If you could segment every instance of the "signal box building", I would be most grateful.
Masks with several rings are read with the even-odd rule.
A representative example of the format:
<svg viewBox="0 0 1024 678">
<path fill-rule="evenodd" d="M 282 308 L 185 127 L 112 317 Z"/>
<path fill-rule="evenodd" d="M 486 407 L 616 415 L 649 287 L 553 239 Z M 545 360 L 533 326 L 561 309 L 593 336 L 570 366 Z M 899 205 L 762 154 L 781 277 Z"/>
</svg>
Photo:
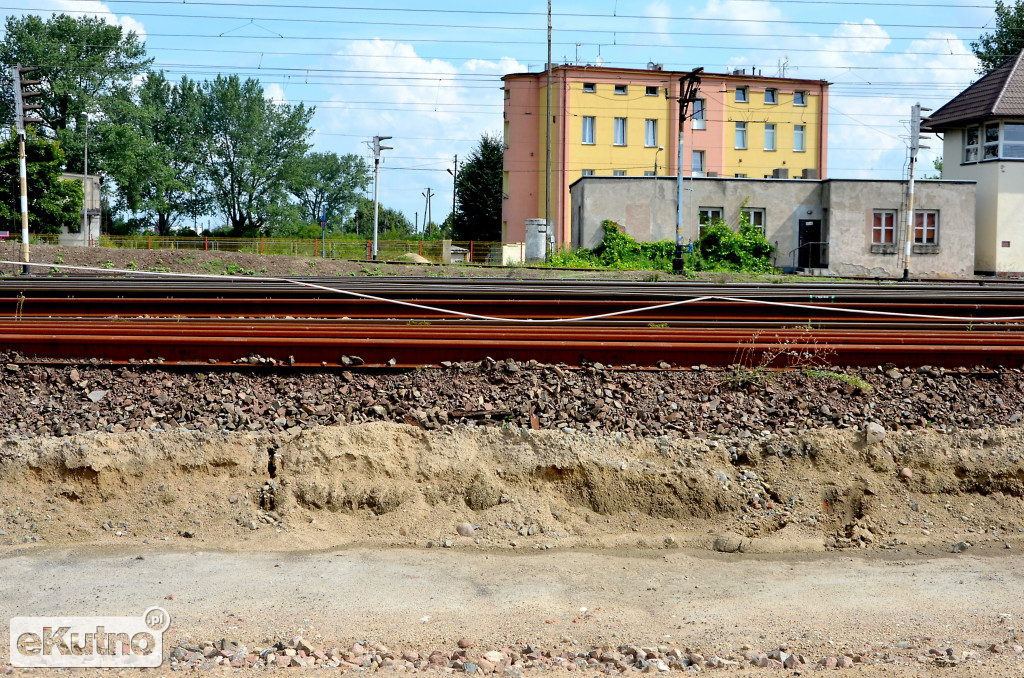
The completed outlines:
<svg viewBox="0 0 1024 678">
<path fill-rule="evenodd" d="M 552 142 L 551 216 L 555 245 L 568 245 L 572 241 L 569 185 L 584 176 L 673 176 L 677 175 L 680 81 L 688 72 L 668 71 L 654 63 L 646 70 L 567 65 L 552 67 L 552 112 L 547 116 L 547 73 L 510 74 L 504 77 L 503 240 L 515 242 L 525 240 L 526 219 L 545 219 L 546 133 L 544 120 L 549 120 Z M 826 81 L 768 77 L 738 71 L 727 74 L 702 73 L 700 88 L 685 125 L 683 176 L 759 178 L 824 179 L 827 175 L 828 86 Z"/>
</svg>

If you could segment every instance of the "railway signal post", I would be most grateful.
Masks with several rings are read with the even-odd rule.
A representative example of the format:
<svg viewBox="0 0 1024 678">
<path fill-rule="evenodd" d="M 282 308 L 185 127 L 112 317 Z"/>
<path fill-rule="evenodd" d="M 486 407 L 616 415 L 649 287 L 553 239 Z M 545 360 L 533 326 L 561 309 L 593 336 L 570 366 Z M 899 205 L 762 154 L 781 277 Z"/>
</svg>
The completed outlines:
<svg viewBox="0 0 1024 678">
<path fill-rule="evenodd" d="M 29 243 L 26 150 L 26 123 L 43 124 L 41 118 L 27 116 L 27 111 L 37 110 L 43 107 L 39 104 L 25 104 L 25 98 L 41 95 L 41 91 L 35 89 L 25 90 L 38 86 L 41 82 L 32 80 L 23 80 L 22 75 L 39 69 L 35 67 L 23 67 L 19 64 L 11 67 L 13 82 L 16 113 L 16 132 L 18 136 L 19 148 L 20 197 L 21 207 L 22 229 L 22 242 L 21 251 L 24 275 L 31 275 Z"/>
</svg>

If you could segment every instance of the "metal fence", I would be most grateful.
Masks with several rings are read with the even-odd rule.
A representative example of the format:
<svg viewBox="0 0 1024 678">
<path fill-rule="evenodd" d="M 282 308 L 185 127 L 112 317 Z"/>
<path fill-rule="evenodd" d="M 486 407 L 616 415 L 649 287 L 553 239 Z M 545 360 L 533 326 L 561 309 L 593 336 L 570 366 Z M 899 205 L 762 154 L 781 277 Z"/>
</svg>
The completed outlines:
<svg viewBox="0 0 1024 678">
<path fill-rule="evenodd" d="M 128 236 L 103 235 L 93 245 L 101 247 L 140 250 L 181 250 L 219 252 L 232 252 L 261 255 L 278 255 L 347 260 L 372 260 L 372 240 L 355 240 L 255 238 L 187 237 L 145 235 Z M 470 263 L 482 265 L 498 265 L 522 262 L 522 246 L 489 241 L 390 240 L 378 242 L 378 261 L 395 260 L 408 253 L 416 254 L 434 263 Z M 59 245 L 59 235 L 33 235 L 33 241 L 40 244 Z"/>
</svg>

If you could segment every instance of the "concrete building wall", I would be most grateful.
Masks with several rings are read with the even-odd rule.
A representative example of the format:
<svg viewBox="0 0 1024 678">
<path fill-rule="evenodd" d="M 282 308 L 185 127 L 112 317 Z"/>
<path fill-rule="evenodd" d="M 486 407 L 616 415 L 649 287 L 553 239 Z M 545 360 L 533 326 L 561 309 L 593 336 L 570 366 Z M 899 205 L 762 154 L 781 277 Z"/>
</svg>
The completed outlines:
<svg viewBox="0 0 1024 678">
<path fill-rule="evenodd" d="M 823 241 L 827 242 L 827 271 L 836 275 L 880 277 L 902 276 L 906 233 L 905 182 L 840 180 L 763 180 L 716 178 L 686 179 L 683 243 L 690 243 L 698 238 L 698 215 L 701 208 L 721 208 L 725 220 L 736 228 L 743 208 L 764 209 L 766 239 L 775 247 L 775 265 L 789 271 L 797 265 L 796 251 L 800 244 L 800 221 L 820 222 Z M 675 178 L 627 178 L 591 177 L 576 181 L 572 187 L 572 246 L 593 248 L 603 240 L 602 222 L 609 220 L 619 223 L 628 234 L 640 240 L 675 240 L 676 188 Z M 974 273 L 974 182 L 920 181 L 915 185 L 919 209 L 939 211 L 938 246 L 915 246 L 909 268 L 915 276 L 940 277 L 967 277 Z M 872 247 L 872 229 L 875 209 L 897 212 L 896 242 L 886 247 Z"/>
<path fill-rule="evenodd" d="M 100 176 L 96 175 L 89 175 L 85 181 L 82 174 L 63 173 L 61 179 L 69 181 L 76 181 L 83 184 L 84 198 L 86 205 L 86 214 L 82 216 L 78 229 L 74 232 L 64 229 L 59 236 L 59 244 L 67 246 L 93 246 L 97 244 L 100 236 L 101 228 L 101 209 L 102 201 Z"/>
</svg>

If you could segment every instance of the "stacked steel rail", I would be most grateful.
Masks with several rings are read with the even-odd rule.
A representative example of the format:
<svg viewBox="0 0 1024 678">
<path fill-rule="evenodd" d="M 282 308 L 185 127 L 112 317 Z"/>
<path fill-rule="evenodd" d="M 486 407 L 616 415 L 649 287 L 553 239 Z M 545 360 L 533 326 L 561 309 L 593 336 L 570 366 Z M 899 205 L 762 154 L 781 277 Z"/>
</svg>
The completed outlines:
<svg viewBox="0 0 1024 678">
<path fill-rule="evenodd" d="M 146 362 L 206 366 L 264 365 L 410 367 L 453 361 L 511 358 L 578 365 L 596 361 L 610 365 L 659 366 L 728 365 L 739 361 L 784 366 L 809 357 L 836 365 L 1024 366 L 1024 286 L 1017 284 L 820 282 L 778 285 L 497 280 L 493 279 L 381 278 L 271 280 L 137 277 L 0 279 L 0 346 L 43 360 L 77 361 L 94 359 L 127 364 Z"/>
</svg>

